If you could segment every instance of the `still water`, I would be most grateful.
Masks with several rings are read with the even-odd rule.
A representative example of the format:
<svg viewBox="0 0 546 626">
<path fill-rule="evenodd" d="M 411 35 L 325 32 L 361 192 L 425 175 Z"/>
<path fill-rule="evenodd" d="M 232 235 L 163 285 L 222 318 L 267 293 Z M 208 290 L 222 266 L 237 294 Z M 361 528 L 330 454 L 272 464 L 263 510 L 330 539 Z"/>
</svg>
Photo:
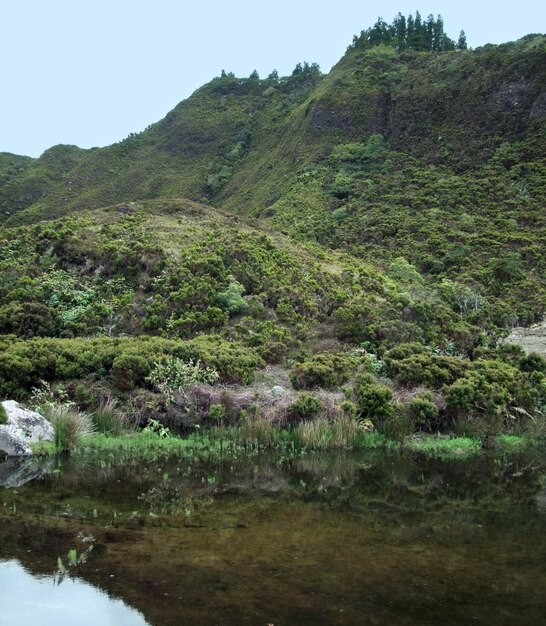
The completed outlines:
<svg viewBox="0 0 546 626">
<path fill-rule="evenodd" d="M 0 624 L 155 625 L 403 625 L 543 625 L 546 621 L 546 497 L 543 460 L 539 454 L 451 461 L 429 460 L 410 455 L 379 453 L 314 454 L 291 458 L 278 455 L 232 456 L 219 460 L 199 458 L 157 458 L 152 461 L 110 457 L 60 461 L 0 463 Z"/>
<path fill-rule="evenodd" d="M 83 626 L 117 625 L 138 626 L 145 626 L 147 623 L 142 614 L 87 583 L 77 579 L 64 579 L 62 584 L 55 584 L 50 576 L 33 576 L 16 560 L 0 562 L 0 593 L 1 605 L 0 624 L 17 624 L 21 623 L 33 625 L 56 626 L 61 623 Z"/>
</svg>

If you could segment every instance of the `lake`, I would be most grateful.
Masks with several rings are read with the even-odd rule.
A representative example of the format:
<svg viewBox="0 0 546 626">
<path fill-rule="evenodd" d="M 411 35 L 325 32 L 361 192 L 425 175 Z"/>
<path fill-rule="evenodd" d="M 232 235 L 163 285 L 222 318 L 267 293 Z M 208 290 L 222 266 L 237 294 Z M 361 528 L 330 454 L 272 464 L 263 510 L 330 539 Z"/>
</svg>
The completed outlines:
<svg viewBox="0 0 546 626">
<path fill-rule="evenodd" d="M 0 624 L 130 626 L 134 624 L 171 625 L 409 625 L 438 624 L 543 625 L 546 621 L 546 495 L 543 457 L 539 454 L 486 455 L 468 460 L 442 461 L 405 453 L 372 451 L 368 452 L 294 455 L 241 453 L 213 459 L 198 455 L 181 458 L 160 457 L 148 461 L 114 454 L 77 459 L 9 460 L 0 465 Z"/>
</svg>

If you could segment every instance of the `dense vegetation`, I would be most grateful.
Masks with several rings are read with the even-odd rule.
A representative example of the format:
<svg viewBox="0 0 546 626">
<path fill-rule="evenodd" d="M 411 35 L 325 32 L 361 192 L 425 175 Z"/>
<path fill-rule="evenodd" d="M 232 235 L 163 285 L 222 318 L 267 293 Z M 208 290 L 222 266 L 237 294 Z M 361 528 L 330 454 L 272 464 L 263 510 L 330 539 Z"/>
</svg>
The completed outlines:
<svg viewBox="0 0 546 626">
<path fill-rule="evenodd" d="M 110 147 L 85 150 L 72 146 L 54 146 L 38 159 L 0 154 L 0 396 L 74 403 L 80 410 L 95 411 L 111 400 L 144 425 L 149 417 L 171 427 L 191 428 L 203 424 L 241 424 L 254 433 L 272 423 L 300 429 L 298 436 L 338 442 L 375 429 L 396 440 L 417 432 L 456 432 L 490 441 L 502 430 L 540 432 L 544 425 L 545 359 L 498 342 L 512 327 L 540 321 L 545 312 L 546 96 L 546 37 L 532 34 L 514 43 L 468 50 L 462 33 L 457 44 L 445 34 L 441 17 L 425 19 L 398 15 L 390 26 L 382 20 L 360 34 L 327 76 L 314 64 L 298 64 L 291 76 L 238 78 L 225 71 L 148 129 Z"/>
<path fill-rule="evenodd" d="M 432 51 L 467 50 L 466 37 L 463 30 L 460 34 L 457 43 L 450 39 L 444 31 L 443 18 L 439 14 L 436 19 L 430 13 L 425 22 L 417 10 L 415 17 L 410 14 L 407 18 L 399 13 L 390 25 L 381 18 L 370 28 L 361 32 L 360 36 L 354 36 L 353 46 L 361 48 L 375 46 L 381 44 L 392 45 L 398 50 Z"/>
</svg>

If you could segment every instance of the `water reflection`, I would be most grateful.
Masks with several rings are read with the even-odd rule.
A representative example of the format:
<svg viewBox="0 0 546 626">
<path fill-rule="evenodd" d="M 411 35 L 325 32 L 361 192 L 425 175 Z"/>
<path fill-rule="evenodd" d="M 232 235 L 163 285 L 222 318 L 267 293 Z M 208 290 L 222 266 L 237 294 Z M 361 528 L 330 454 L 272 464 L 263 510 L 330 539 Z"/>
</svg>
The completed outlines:
<svg viewBox="0 0 546 626">
<path fill-rule="evenodd" d="M 54 584 L 53 576 L 33 576 L 16 560 L 0 562 L 0 624 L 8 626 L 20 623 L 36 626 L 57 626 L 62 623 L 83 626 L 144 626 L 148 624 L 140 612 L 113 598 L 89 584 L 76 579 L 65 578 L 61 585 Z"/>
<path fill-rule="evenodd" d="M 457 626 L 472 623 L 503 625 L 543 625 L 546 612 L 546 527 L 543 456 L 482 457 L 466 461 L 447 462 L 379 452 L 371 454 L 320 454 L 289 457 L 272 454 L 213 458 L 159 457 L 151 460 L 111 457 L 63 460 L 17 488 L 0 487 L 0 559 L 18 562 L 36 576 L 48 574 L 46 588 L 52 593 L 51 573 L 60 554 L 65 561 L 70 550 L 81 556 L 91 543 L 95 546 L 87 561 L 77 565 L 77 576 L 141 611 L 148 623 L 159 626 L 202 625 L 313 625 L 330 624 L 387 626 L 392 624 Z M 1 623 L 4 615 L 5 583 L 0 579 Z M 18 466 L 10 476 L 28 475 Z M 38 595 L 30 590 L 25 596 L 35 601 Z M 116 618 L 119 625 L 132 623 Z M 71 618 L 66 623 L 85 623 Z"/>
<path fill-rule="evenodd" d="M 38 459 L 31 457 L 10 457 L 0 462 L 0 487 L 15 488 L 23 485 L 26 483 L 41 477 L 47 474 L 52 470 L 54 463 L 54 459 Z"/>
</svg>

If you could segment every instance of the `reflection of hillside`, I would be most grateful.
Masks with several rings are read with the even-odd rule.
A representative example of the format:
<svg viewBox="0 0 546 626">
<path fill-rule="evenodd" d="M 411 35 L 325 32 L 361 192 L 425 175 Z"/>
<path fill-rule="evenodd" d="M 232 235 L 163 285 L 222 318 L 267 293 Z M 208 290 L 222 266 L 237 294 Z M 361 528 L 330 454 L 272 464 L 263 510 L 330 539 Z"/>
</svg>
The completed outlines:
<svg viewBox="0 0 546 626">
<path fill-rule="evenodd" d="M 288 458 L 265 454 L 248 459 L 228 458 L 217 460 L 166 458 L 152 462 L 118 462 L 112 457 L 80 460 L 68 459 L 56 462 L 58 466 L 54 472 L 54 460 L 13 460 L 0 464 L 0 485 L 23 487 L 15 491 L 4 491 L 20 513 L 41 514 L 68 519 L 91 519 L 98 514 L 119 523 L 127 521 L 149 524 L 151 514 L 187 518 L 195 515 L 196 511 L 236 499 L 245 502 L 258 498 L 289 499 L 306 502 L 326 503 L 340 510 L 380 510 L 383 505 L 414 515 L 444 514 L 451 510 L 496 511 L 512 515 L 523 507 L 532 510 L 541 485 L 541 461 L 528 456 L 511 456 L 509 460 L 481 457 L 463 462 L 418 459 L 410 454 L 362 453 L 312 454 Z"/>
<path fill-rule="evenodd" d="M 543 595 L 546 522 L 531 505 L 525 489 L 507 485 L 506 502 L 492 512 L 490 502 L 465 490 L 466 498 L 450 500 L 448 484 L 465 480 L 466 472 L 452 473 L 444 467 L 443 498 L 431 509 L 410 507 L 408 499 L 398 504 L 395 497 L 417 484 L 418 466 L 410 462 L 396 477 L 397 485 L 390 478 L 397 459 L 388 468 L 371 473 L 367 465 L 342 481 L 329 496 L 324 496 L 318 469 L 328 461 L 308 458 L 293 463 L 298 467 L 285 471 L 286 490 L 259 494 L 259 484 L 278 484 L 284 472 L 267 463 L 253 480 L 255 466 L 238 478 L 235 468 L 216 466 L 217 484 L 198 487 L 195 476 L 193 511 L 176 510 L 172 505 L 159 510 L 161 494 L 168 498 L 176 487 L 155 493 L 154 516 L 142 509 L 138 516 L 114 515 L 115 502 L 109 500 L 108 484 L 96 485 L 87 492 L 81 479 L 82 498 L 89 496 L 89 516 L 68 506 L 70 490 L 60 475 L 58 483 L 43 481 L 20 489 L 33 497 L 45 492 L 52 501 L 48 514 L 25 512 L 24 502 L 17 501 L 15 512 L 5 507 L 0 511 L 0 559 L 18 559 L 33 573 L 52 574 L 58 555 L 65 555 L 70 548 L 84 548 L 77 536 L 93 534 L 96 546 L 88 563 L 78 567 L 75 574 L 143 612 L 150 623 L 165 626 L 184 624 L 362 624 L 364 614 L 375 624 L 421 624 L 424 613 L 432 623 L 459 624 L 477 611 L 500 624 L 521 618 L 528 624 L 539 624 L 546 608 Z M 423 468 L 429 477 L 425 482 L 428 492 L 438 471 Z M 364 504 L 366 483 L 372 488 L 370 497 Z M 157 484 L 163 484 L 163 472 L 156 472 Z M 455 607 L 450 599 L 455 593 L 460 599 Z M 337 470 L 347 462 L 333 461 Z M 512 480 L 528 482 L 521 476 Z M 522 471 L 513 465 L 512 473 Z"/>
</svg>

